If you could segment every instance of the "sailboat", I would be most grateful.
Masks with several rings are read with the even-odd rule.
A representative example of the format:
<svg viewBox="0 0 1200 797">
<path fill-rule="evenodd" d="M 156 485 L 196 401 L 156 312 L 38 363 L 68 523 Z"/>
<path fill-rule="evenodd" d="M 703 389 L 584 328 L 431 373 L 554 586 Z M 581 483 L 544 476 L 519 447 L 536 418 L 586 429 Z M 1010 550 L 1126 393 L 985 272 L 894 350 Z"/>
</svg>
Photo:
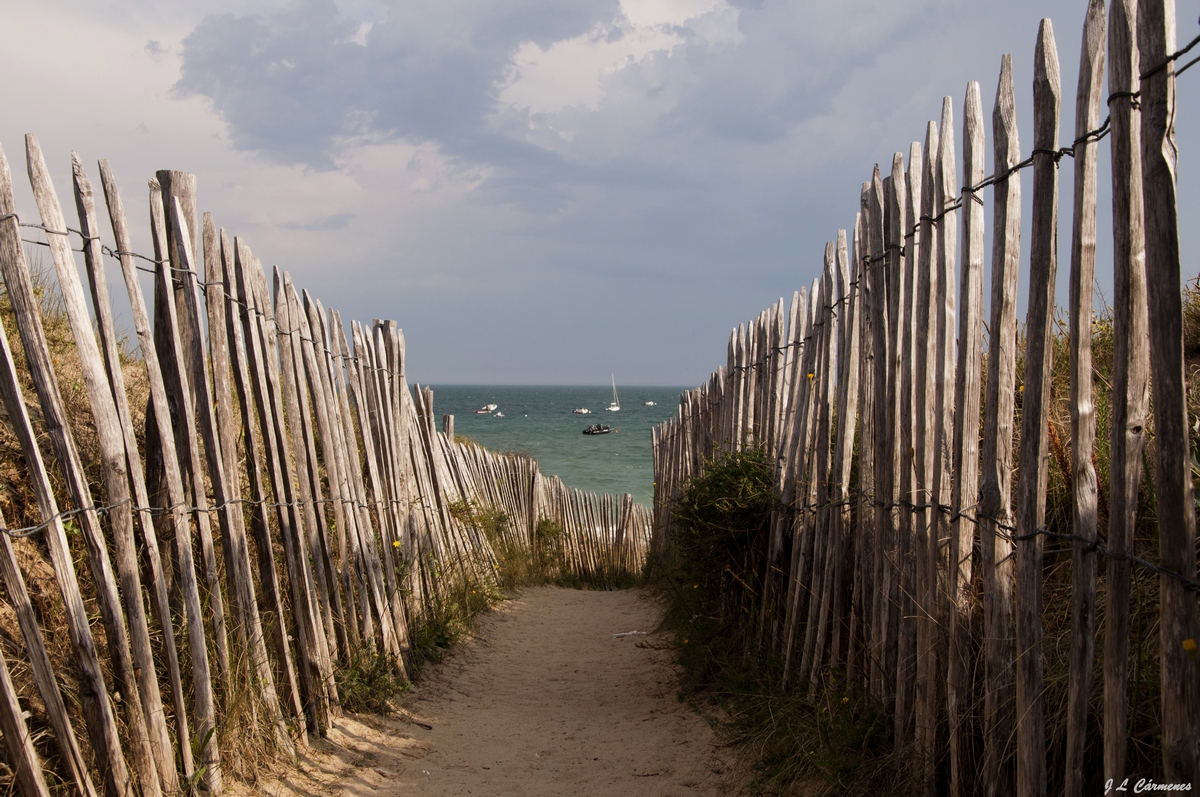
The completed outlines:
<svg viewBox="0 0 1200 797">
<path fill-rule="evenodd" d="M 615 385 L 615 375 L 612 376 L 613 396 L 613 400 L 607 408 L 608 411 L 620 411 L 620 406 Z"/>
</svg>

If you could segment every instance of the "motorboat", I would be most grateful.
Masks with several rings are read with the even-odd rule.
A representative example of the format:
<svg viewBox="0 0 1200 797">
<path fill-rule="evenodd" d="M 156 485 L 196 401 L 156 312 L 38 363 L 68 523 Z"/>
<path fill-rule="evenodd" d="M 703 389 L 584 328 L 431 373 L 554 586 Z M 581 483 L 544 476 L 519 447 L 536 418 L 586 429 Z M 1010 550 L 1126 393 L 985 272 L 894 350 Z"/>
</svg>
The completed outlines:
<svg viewBox="0 0 1200 797">
<path fill-rule="evenodd" d="M 620 406 L 615 385 L 615 374 L 612 376 L 613 400 L 607 408 L 607 411 L 620 411 Z"/>
<path fill-rule="evenodd" d="M 474 414 L 489 414 L 493 412 L 497 409 L 498 405 L 493 403 L 489 403 L 478 409 L 474 410 Z"/>
<path fill-rule="evenodd" d="M 644 402 L 644 406 L 656 406 L 656 402 L 652 400 Z"/>
<path fill-rule="evenodd" d="M 597 423 L 584 429 L 582 433 L 586 435 L 594 435 L 607 434 L 612 431 L 611 427 L 607 425 Z"/>
<path fill-rule="evenodd" d="M 572 411 L 575 414 L 591 414 L 591 410 L 588 408 L 578 408 Z"/>
<path fill-rule="evenodd" d="M 505 417 L 503 413 L 504 412 L 498 411 L 494 413 L 494 417 Z"/>
</svg>

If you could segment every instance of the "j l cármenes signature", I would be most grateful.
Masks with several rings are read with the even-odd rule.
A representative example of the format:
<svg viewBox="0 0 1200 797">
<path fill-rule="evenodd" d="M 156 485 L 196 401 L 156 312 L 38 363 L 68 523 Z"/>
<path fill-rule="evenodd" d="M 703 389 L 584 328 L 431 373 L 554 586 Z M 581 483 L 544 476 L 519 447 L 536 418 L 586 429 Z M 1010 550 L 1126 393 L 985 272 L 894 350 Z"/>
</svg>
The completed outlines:
<svg viewBox="0 0 1200 797">
<path fill-rule="evenodd" d="M 1130 778 L 1125 778 L 1120 784 L 1116 784 L 1111 778 L 1106 781 L 1104 794 L 1108 795 L 1123 792 L 1131 792 L 1135 794 L 1169 792 L 1191 792 L 1193 788 L 1191 783 L 1159 783 L 1150 778 L 1141 778 L 1132 783 Z"/>
</svg>

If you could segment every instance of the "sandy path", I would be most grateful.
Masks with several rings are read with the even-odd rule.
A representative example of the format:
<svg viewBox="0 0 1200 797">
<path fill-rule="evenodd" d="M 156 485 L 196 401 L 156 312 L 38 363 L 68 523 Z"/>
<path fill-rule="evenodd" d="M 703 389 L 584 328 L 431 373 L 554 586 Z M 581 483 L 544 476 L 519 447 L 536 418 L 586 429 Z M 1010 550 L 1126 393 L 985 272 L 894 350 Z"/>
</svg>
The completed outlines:
<svg viewBox="0 0 1200 797">
<path fill-rule="evenodd" d="M 482 620 L 476 636 L 460 645 L 446 661 L 430 670 L 404 702 L 413 719 L 363 717 L 338 719 L 328 739 L 319 743 L 298 771 L 276 783 L 259 783 L 259 794 L 332 794 L 340 797 L 486 795 L 537 797 L 545 795 L 651 796 L 731 794 L 727 765 L 718 758 L 707 723 L 677 698 L 668 654 L 638 643 L 653 642 L 655 635 L 614 638 L 613 633 L 654 628 L 657 607 L 639 591 L 599 592 L 541 588 L 528 590 Z"/>
</svg>

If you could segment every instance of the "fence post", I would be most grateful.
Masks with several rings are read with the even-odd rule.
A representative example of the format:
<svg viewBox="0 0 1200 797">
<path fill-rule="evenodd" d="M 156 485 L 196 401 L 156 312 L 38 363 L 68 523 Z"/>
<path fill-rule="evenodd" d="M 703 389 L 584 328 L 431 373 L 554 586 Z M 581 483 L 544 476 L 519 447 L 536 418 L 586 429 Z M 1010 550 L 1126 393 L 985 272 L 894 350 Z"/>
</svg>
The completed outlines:
<svg viewBox="0 0 1200 797">
<path fill-rule="evenodd" d="M 934 502 L 932 489 L 934 458 L 932 431 L 936 426 L 934 403 L 936 370 L 932 365 L 936 352 L 936 335 L 926 330 L 920 341 L 915 341 L 914 384 L 914 496 L 919 506 L 914 515 L 916 638 L 916 702 L 914 716 L 914 740 L 923 764 L 921 772 L 923 792 L 928 793 L 933 789 L 938 680 L 935 633 L 937 569 L 935 559 L 937 519 L 931 507 Z M 938 243 L 933 224 L 937 190 L 935 179 L 939 137 L 937 122 L 928 121 L 922 148 L 919 219 L 917 234 L 917 258 L 915 264 L 915 318 L 928 319 L 932 317 L 937 275 L 933 267 Z"/>
<path fill-rule="evenodd" d="M 1145 250 L 1150 316 L 1150 362 L 1154 415 L 1156 460 L 1155 465 L 1160 565 L 1184 579 L 1196 579 L 1195 525 L 1182 334 L 1181 272 L 1176 177 L 1177 146 L 1174 138 L 1175 66 L 1168 58 L 1175 48 L 1175 3 L 1168 0 L 1139 0 L 1137 25 L 1142 74 L 1141 91 L 1143 194 L 1145 221 Z M 1199 775 L 1197 741 L 1200 737 L 1200 669 L 1196 663 L 1195 645 L 1198 639 L 1196 598 L 1175 578 L 1160 574 L 1161 698 L 1164 778 L 1168 782 L 1196 784 Z M 1184 646 L 1187 639 L 1192 641 L 1190 653 Z"/>
<path fill-rule="evenodd" d="M 1060 91 L 1059 68 L 1050 19 L 1041 20 L 1035 54 L 1034 103 L 1034 188 L 1031 237 L 1030 279 L 1021 442 L 1019 466 L 1017 522 L 1017 599 L 1016 603 L 1018 755 L 1017 782 L 1019 797 L 1039 797 L 1046 793 L 1046 771 L 1042 635 L 1042 562 L 1047 481 L 1048 407 L 1052 353 L 1050 341 L 1054 307 L 1058 187 L 1057 162 Z"/>
<path fill-rule="evenodd" d="M 1108 56 L 1110 101 L 1113 216 L 1113 336 L 1114 340 L 1109 493 L 1109 525 L 1107 546 L 1116 556 L 1108 558 L 1104 631 L 1104 779 L 1119 783 L 1125 779 L 1128 743 L 1128 714 L 1131 563 L 1127 558 L 1131 552 L 1141 483 L 1149 404 L 1149 329 L 1143 224 L 1142 174 L 1140 141 L 1141 119 L 1132 96 L 1139 88 L 1139 60 L 1135 38 L 1136 0 L 1113 0 L 1110 11 Z"/>
<path fill-rule="evenodd" d="M 1096 540 L 1098 491 L 1094 465 L 1095 416 L 1092 385 L 1092 333 L 1096 230 L 1096 172 L 1098 155 L 1095 141 L 1080 140 L 1098 126 L 1104 66 L 1105 16 L 1103 0 L 1090 0 L 1084 27 L 1075 116 L 1074 183 L 1070 288 L 1071 389 L 1073 532 L 1081 538 L 1073 544 L 1071 645 L 1065 771 L 1065 797 L 1082 797 L 1084 788 L 1084 761 L 1088 707 L 1094 656 L 1096 575 L 1096 559 L 1088 541 Z"/>
<path fill-rule="evenodd" d="M 1010 171 L 1021 160 L 1016 121 L 1011 55 L 1003 55 L 992 122 L 995 182 L 993 192 L 993 227 L 991 309 L 980 498 L 977 516 L 979 520 L 984 611 L 984 747 L 982 777 L 986 797 L 1002 797 L 1015 791 L 1014 752 L 1012 742 L 1014 722 L 1013 637 L 1013 603 L 1015 564 L 1012 557 L 1013 543 L 1009 532 L 999 527 L 1011 527 L 1011 481 L 1017 337 L 1016 330 L 1016 303 L 1019 274 L 1021 220 L 1020 173 Z"/>
<path fill-rule="evenodd" d="M 951 504 L 952 510 L 948 588 L 951 603 L 948 687 L 948 718 L 950 734 L 951 794 L 968 794 L 974 773 L 970 739 L 974 734 L 970 708 L 974 670 L 969 636 L 973 611 L 971 602 L 975 532 L 974 517 L 964 514 L 977 504 L 979 469 L 979 431 L 981 395 L 984 231 L 984 208 L 982 198 L 970 188 L 983 180 L 985 153 L 982 106 L 979 83 L 972 81 L 967 86 L 963 117 L 963 168 L 962 229 L 961 288 L 957 374 L 954 405 L 957 409 L 953 434 L 954 480 Z"/>
</svg>

